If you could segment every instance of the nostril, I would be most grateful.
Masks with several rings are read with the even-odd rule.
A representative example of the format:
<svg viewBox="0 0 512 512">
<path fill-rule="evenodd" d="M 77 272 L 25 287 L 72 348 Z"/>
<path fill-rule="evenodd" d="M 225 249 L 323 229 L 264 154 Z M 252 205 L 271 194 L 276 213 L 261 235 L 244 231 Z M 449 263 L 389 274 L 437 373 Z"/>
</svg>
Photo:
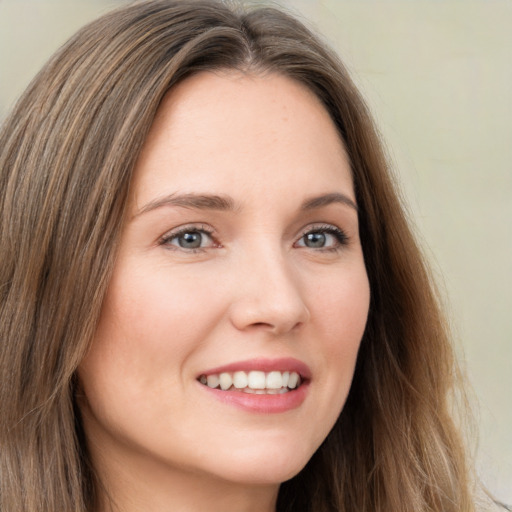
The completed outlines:
<svg viewBox="0 0 512 512">
<path fill-rule="evenodd" d="M 271 331 L 277 333 L 286 332 L 290 331 L 295 330 L 302 325 L 302 322 L 297 322 L 292 326 L 286 322 L 280 322 L 278 321 L 274 323 L 268 322 L 254 322 L 247 326 L 248 329 L 260 330 L 266 330 Z"/>
</svg>

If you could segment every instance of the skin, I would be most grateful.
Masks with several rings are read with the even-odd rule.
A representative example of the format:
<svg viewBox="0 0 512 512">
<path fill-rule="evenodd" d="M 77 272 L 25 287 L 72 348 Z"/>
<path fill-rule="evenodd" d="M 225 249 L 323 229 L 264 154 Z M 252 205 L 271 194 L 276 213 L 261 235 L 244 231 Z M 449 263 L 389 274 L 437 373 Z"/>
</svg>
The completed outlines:
<svg viewBox="0 0 512 512">
<path fill-rule="evenodd" d="M 129 213 L 95 339 L 78 371 L 83 391 L 80 405 L 92 460 L 109 495 L 122 511 L 274 511 L 279 484 L 298 473 L 328 434 L 346 401 L 369 308 L 369 287 L 358 231 L 358 218 L 348 158 L 333 123 L 318 99 L 303 86 L 278 74 L 254 75 L 229 72 L 197 74 L 174 87 L 163 100 L 136 167 Z M 211 368 L 249 359 L 294 357 L 307 365 L 312 373 L 304 400 L 298 407 L 278 413 L 250 412 L 217 399 L 197 378 Z M 173 204 L 168 199 L 179 194 L 206 194 L 227 197 L 230 208 L 217 208 L 219 204 Z M 332 233 L 319 234 L 323 246 L 311 245 L 304 233 L 318 234 L 324 228 L 343 230 L 346 239 L 339 241 Z M 201 241 L 195 250 L 180 245 L 184 240 L 175 234 L 183 227 Z M 305 201 L 328 194 L 338 194 L 335 199 L 303 209 Z M 106 495 L 101 498 L 100 510 L 108 510 Z"/>
</svg>

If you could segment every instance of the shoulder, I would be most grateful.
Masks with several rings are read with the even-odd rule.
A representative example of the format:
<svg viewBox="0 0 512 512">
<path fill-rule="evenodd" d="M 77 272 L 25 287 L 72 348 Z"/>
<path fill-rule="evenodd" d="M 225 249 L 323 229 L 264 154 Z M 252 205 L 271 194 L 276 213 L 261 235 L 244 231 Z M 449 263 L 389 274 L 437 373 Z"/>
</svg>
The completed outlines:
<svg viewBox="0 0 512 512">
<path fill-rule="evenodd" d="M 475 504 L 475 512 L 505 512 L 509 511 L 512 512 L 512 507 L 503 503 L 494 497 L 484 486 L 480 484 L 476 487 Z"/>
<path fill-rule="evenodd" d="M 512 507 L 496 500 L 488 498 L 487 499 L 481 500 L 477 503 L 476 511 L 479 512 L 508 512 L 506 511 L 512 512 Z"/>
</svg>

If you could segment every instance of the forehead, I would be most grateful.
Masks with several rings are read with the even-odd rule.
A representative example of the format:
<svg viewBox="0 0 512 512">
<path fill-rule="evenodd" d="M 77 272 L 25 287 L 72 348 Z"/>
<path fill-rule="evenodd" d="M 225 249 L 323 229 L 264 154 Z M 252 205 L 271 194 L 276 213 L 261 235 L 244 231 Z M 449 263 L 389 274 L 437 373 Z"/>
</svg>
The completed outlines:
<svg viewBox="0 0 512 512">
<path fill-rule="evenodd" d="M 342 141 L 326 109 L 317 97 L 302 84 L 279 74 L 255 75 L 232 72 L 215 73 L 205 72 L 188 78 L 169 91 L 162 101 L 136 166 L 135 181 L 136 204 L 148 199 L 162 189 L 175 188 L 177 192 L 194 192 L 198 190 L 223 194 L 259 191 L 266 194 L 271 189 L 293 192 L 294 188 L 322 188 L 336 184 L 353 194 L 350 166 Z"/>
</svg>

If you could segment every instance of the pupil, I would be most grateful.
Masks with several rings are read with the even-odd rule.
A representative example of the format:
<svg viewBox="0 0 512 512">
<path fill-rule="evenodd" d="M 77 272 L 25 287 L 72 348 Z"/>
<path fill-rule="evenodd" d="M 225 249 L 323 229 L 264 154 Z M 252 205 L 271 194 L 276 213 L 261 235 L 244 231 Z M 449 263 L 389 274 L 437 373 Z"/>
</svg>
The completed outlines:
<svg viewBox="0 0 512 512">
<path fill-rule="evenodd" d="M 313 247 L 317 248 L 320 247 L 324 247 L 326 242 L 326 237 L 324 233 L 310 233 L 306 235 L 306 245 L 309 247 Z"/>
<path fill-rule="evenodd" d="M 186 233 L 181 236 L 179 240 L 179 245 L 184 248 L 199 248 L 201 245 L 201 234 L 196 232 Z"/>
</svg>

